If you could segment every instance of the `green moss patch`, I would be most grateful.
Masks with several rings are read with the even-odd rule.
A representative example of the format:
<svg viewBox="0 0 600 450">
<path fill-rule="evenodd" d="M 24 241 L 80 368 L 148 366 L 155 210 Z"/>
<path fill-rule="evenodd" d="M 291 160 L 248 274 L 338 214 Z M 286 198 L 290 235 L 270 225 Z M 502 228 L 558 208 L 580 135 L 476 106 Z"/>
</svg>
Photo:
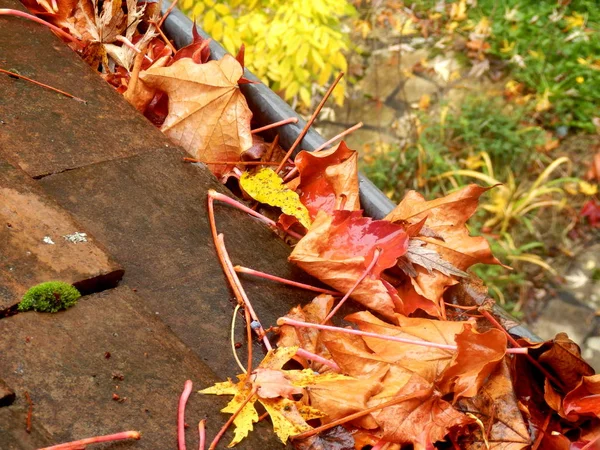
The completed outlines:
<svg viewBox="0 0 600 450">
<path fill-rule="evenodd" d="M 48 312 L 53 313 L 62 309 L 66 309 L 76 304 L 81 295 L 77 289 L 70 284 L 58 281 L 51 281 L 39 284 L 29 289 L 24 295 L 18 306 L 18 311 L 24 311 L 33 310 L 41 312 Z"/>
</svg>

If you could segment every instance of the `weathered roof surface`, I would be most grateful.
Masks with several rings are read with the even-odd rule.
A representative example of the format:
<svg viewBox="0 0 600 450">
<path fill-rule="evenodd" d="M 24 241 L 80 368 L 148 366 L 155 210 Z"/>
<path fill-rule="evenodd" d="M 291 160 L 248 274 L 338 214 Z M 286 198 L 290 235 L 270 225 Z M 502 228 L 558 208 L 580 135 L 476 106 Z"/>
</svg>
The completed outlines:
<svg viewBox="0 0 600 450">
<path fill-rule="evenodd" d="M 126 273 L 119 287 L 84 296 L 71 310 L 50 315 L 31 312 L 0 318 L 0 376 L 16 393 L 15 405 L 0 407 L 0 417 L 11 417 L 9 426 L 0 426 L 0 443 L 19 450 L 132 428 L 144 432 L 141 442 L 117 444 L 113 448 L 149 449 L 175 448 L 176 405 L 185 379 L 192 379 L 197 389 L 239 373 L 230 350 L 229 329 L 234 303 L 215 253 L 209 228 L 206 207 L 208 189 L 226 191 L 205 167 L 182 163 L 184 152 L 173 145 L 46 28 L 19 18 L 2 16 L 0 20 L 0 67 L 13 70 L 88 100 L 87 105 L 23 81 L 0 74 L 0 171 L 16 192 L 23 192 L 43 205 L 50 205 L 59 242 L 71 230 L 88 233 L 93 244 L 105 254 L 111 268 L 116 260 Z M 265 226 L 229 207 L 217 206 L 217 222 L 235 264 L 242 264 L 281 276 L 310 280 L 286 262 L 290 249 Z M 244 283 L 264 326 L 274 325 L 277 317 L 313 295 L 266 281 L 245 278 Z M 192 394 L 187 412 L 189 447 L 197 446 L 195 428 L 199 420 L 207 415 L 210 439 L 229 416 L 219 413 L 228 398 Z M 48 268 L 33 260 L 30 269 L 45 267 L 40 276 L 10 274 L 10 265 L 0 261 L 0 281 L 19 285 L 19 291 L 58 271 L 60 259 L 48 256 Z M 258 431 L 238 448 L 257 449 L 282 448 L 266 421 L 257 425 Z M 37 241 L 45 223 L 36 210 L 23 210 L 23 204 L 14 201 L 11 213 L 20 219 L 31 213 L 24 226 Z M 20 440 L 27 407 L 23 391 L 29 392 L 34 403 L 33 424 L 41 431 L 26 442 Z M 2 250 L 12 254 L 21 251 L 22 240 L 9 239 L 2 229 Z M 18 8 L 16 0 L 0 0 L 0 7 Z M 245 341 L 241 318 L 235 340 Z M 106 289 L 107 285 L 90 285 L 90 293 Z M 255 344 L 255 359 L 261 359 L 262 348 Z M 97 265 L 93 258 L 76 266 Z M 128 399 L 121 402 L 112 399 L 113 393 Z M 238 349 L 243 360 L 247 346 Z M 0 198 L 0 211 L 7 199 Z"/>
<path fill-rule="evenodd" d="M 0 248 L 0 267 L 4 268 L 0 273 L 0 312 L 17 304 L 29 287 L 50 280 L 59 280 L 73 284 L 85 293 L 116 286 L 123 274 L 123 270 L 95 241 L 93 237 L 50 197 L 31 179 L 24 172 L 11 166 L 0 157 Z"/>
</svg>

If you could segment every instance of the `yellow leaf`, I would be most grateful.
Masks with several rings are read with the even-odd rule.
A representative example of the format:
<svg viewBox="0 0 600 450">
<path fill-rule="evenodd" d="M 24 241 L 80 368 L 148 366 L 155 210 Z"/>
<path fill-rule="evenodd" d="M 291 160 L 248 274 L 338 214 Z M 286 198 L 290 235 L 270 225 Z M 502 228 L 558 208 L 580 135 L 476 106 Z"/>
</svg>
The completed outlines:
<svg viewBox="0 0 600 450">
<path fill-rule="evenodd" d="M 579 191 L 583 194 L 587 196 L 592 196 L 597 194 L 598 192 L 598 185 L 596 184 L 592 184 L 588 182 L 584 181 L 580 181 L 579 184 Z"/>
<path fill-rule="evenodd" d="M 549 110 L 552 106 L 550 101 L 549 100 L 549 92 L 547 89 L 543 94 L 538 100 L 535 108 L 537 112 L 541 112 Z"/>
<path fill-rule="evenodd" d="M 235 395 L 238 391 L 236 386 L 229 378 L 228 381 L 224 382 L 217 383 L 213 386 L 200 391 L 198 392 L 204 394 L 223 395 Z"/>
<path fill-rule="evenodd" d="M 229 9 L 228 6 L 222 3 L 219 3 L 214 6 L 214 10 L 218 13 L 223 16 L 231 14 Z"/>
<path fill-rule="evenodd" d="M 296 353 L 299 347 L 295 346 L 291 346 L 289 347 L 280 347 L 274 350 L 269 351 L 261 363 L 259 367 L 270 369 L 281 369 L 285 363 L 291 359 Z"/>
<path fill-rule="evenodd" d="M 296 64 L 300 66 L 303 65 L 306 61 L 310 48 L 308 44 L 309 43 L 304 42 L 297 51 L 296 54 Z"/>
<path fill-rule="evenodd" d="M 216 15 L 215 11 L 211 9 L 211 10 L 208 11 L 204 17 L 203 23 L 203 27 L 209 34 L 212 30 L 212 26 L 216 23 Z"/>
<path fill-rule="evenodd" d="M 220 41 L 222 39 L 223 35 L 223 23 L 219 20 L 214 23 L 211 33 L 212 38 L 216 40 L 216 41 Z"/>
<path fill-rule="evenodd" d="M 505 38 L 503 41 L 503 45 L 500 49 L 500 52 L 505 53 L 511 53 L 514 48 L 516 44 L 516 40 L 515 42 L 508 42 Z"/>
<path fill-rule="evenodd" d="M 278 399 L 261 399 L 260 401 L 267 411 L 272 421 L 274 431 L 282 442 L 286 443 L 289 437 L 312 429 L 312 427 L 306 423 L 301 414 L 298 410 L 295 402 L 287 399 L 280 398 Z"/>
<path fill-rule="evenodd" d="M 271 169 L 264 168 L 253 174 L 246 172 L 240 177 L 240 184 L 246 193 L 259 202 L 280 208 L 283 213 L 294 216 L 304 227 L 309 228 L 311 223 L 308 211 L 305 206 L 301 203 L 298 194 L 285 186 L 281 178 Z"/>
<path fill-rule="evenodd" d="M 565 30 L 566 31 L 576 27 L 583 27 L 585 24 L 585 16 L 576 12 L 574 12 L 572 16 L 568 16 L 564 17 L 565 21 L 567 22 L 567 26 Z"/>
<path fill-rule="evenodd" d="M 196 17 L 201 15 L 204 12 L 205 6 L 203 3 L 197 3 L 193 8 L 192 12 L 192 16 Z M 192 4 L 193 2 L 193 0 L 189 3 Z"/>
<path fill-rule="evenodd" d="M 453 3 L 451 7 L 450 16 L 451 20 L 456 21 L 461 21 L 467 19 L 466 11 L 467 9 L 466 0 L 460 0 L 456 3 Z"/>
<path fill-rule="evenodd" d="M 300 99 L 305 106 L 309 107 L 311 103 L 311 95 L 310 91 L 306 88 L 305 87 L 301 87 L 299 93 Z"/>
</svg>

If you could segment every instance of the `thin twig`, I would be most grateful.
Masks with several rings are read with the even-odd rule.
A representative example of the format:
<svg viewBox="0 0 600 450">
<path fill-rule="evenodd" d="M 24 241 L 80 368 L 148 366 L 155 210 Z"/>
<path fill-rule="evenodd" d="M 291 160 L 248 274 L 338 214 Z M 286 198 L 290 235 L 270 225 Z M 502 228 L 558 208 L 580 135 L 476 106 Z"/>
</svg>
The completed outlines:
<svg viewBox="0 0 600 450">
<path fill-rule="evenodd" d="M 507 340 L 516 348 L 523 348 L 510 334 L 495 318 L 492 314 L 482 307 L 480 307 L 479 312 L 496 328 L 500 330 L 507 336 Z M 526 353 L 526 358 L 550 380 L 565 393 L 568 391 L 562 382 L 555 377 L 550 373 L 534 358 L 530 354 Z"/>
<path fill-rule="evenodd" d="M 241 266 L 237 265 L 233 268 L 236 272 L 250 275 L 273 281 L 292 286 L 320 293 L 327 294 L 334 296 L 339 296 L 343 295 L 340 292 L 309 285 L 302 283 L 290 280 L 256 270 Z"/>
<path fill-rule="evenodd" d="M 373 258 L 370 264 L 344 296 L 322 321 L 321 324 L 327 323 L 335 314 L 337 312 L 358 286 L 373 269 L 376 264 L 377 263 L 382 252 L 380 248 L 376 248 L 374 253 Z"/>
<path fill-rule="evenodd" d="M 273 153 L 279 142 L 280 137 L 279 134 L 276 134 L 274 139 L 263 158 L 266 161 L 270 161 L 272 157 Z M 280 164 L 278 163 L 276 162 L 276 164 Z"/>
<path fill-rule="evenodd" d="M 178 450 L 186 450 L 185 433 L 185 409 L 187 401 L 192 391 L 193 384 L 191 380 L 186 380 L 182 394 L 181 394 L 178 406 L 178 420 L 177 424 L 178 434 Z"/>
<path fill-rule="evenodd" d="M 169 40 L 168 38 L 161 29 L 158 23 L 151 21 L 149 21 L 150 24 L 155 25 L 156 28 L 161 37 L 165 43 L 170 49 L 173 53 L 174 55 L 177 51 L 177 50 Z"/>
<path fill-rule="evenodd" d="M 198 425 L 199 439 L 199 450 L 205 450 L 205 446 L 206 434 L 205 427 L 206 419 L 201 419 L 203 420 L 200 420 Z M 176 3 L 177 0 L 175 0 Z"/>
<path fill-rule="evenodd" d="M 174 0 L 165 12 L 160 20 L 157 25 L 158 27 L 159 28 L 160 28 L 168 16 L 172 11 L 174 9 L 178 2 L 178 0 Z"/>
<path fill-rule="evenodd" d="M 246 373 L 250 374 L 252 373 L 253 351 L 252 329 L 251 324 L 252 320 L 249 311 L 249 310 L 246 306 L 244 309 L 247 336 L 247 348 L 248 346 L 247 355 L 247 368 Z"/>
<path fill-rule="evenodd" d="M 214 450 L 219 441 L 223 435 L 227 430 L 231 424 L 243 409 L 246 405 L 254 396 L 257 390 L 256 385 L 251 391 L 248 397 L 244 400 L 236 411 L 232 415 L 229 419 L 223 426 L 219 432 L 215 437 L 210 445 L 209 450 Z"/>
<path fill-rule="evenodd" d="M 138 431 L 127 431 L 114 434 L 93 437 L 56 445 L 39 449 L 37 450 L 75 450 L 83 448 L 87 445 L 98 443 L 115 441 L 129 439 L 139 440 L 142 437 Z"/>
<path fill-rule="evenodd" d="M 222 263 L 224 269 L 230 273 L 232 282 L 233 282 L 234 292 L 238 301 L 242 303 L 251 316 L 252 320 L 260 324 L 255 328 L 253 328 L 257 334 L 263 341 L 267 350 L 271 350 L 272 347 L 264 329 L 255 311 L 252 306 L 250 301 L 234 269 L 225 246 L 223 233 L 222 233 L 217 236 L 215 244 L 219 249 L 219 257 Z"/>
<path fill-rule="evenodd" d="M 457 345 L 443 344 L 426 341 L 422 341 L 403 338 L 395 336 L 385 335 L 353 329 L 337 327 L 294 320 L 287 317 L 282 317 L 277 320 L 278 326 L 289 325 L 299 327 L 313 328 L 323 330 L 369 337 L 396 342 L 414 345 L 436 348 L 453 351 L 457 351 Z M 518 354 L 527 354 L 527 348 L 508 348 L 505 353 Z"/>
<path fill-rule="evenodd" d="M 337 426 L 367 415 L 375 411 L 406 401 L 424 396 L 430 393 L 430 389 L 425 389 L 401 396 L 384 403 L 371 407 L 350 415 L 333 421 L 321 426 L 297 435 L 291 437 L 292 440 L 304 439 L 310 437 L 319 433 Z"/>
<path fill-rule="evenodd" d="M 280 121 L 255 129 L 251 130 L 251 134 L 257 134 L 263 131 L 264 131 L 281 126 L 293 123 L 297 123 L 299 118 L 295 117 L 291 117 L 291 118 L 284 119 Z"/>
<path fill-rule="evenodd" d="M 300 357 L 320 363 L 331 368 L 336 372 L 340 372 L 341 370 L 339 366 L 333 361 L 327 359 L 321 356 L 303 349 L 299 347 L 295 354 Z"/>
<path fill-rule="evenodd" d="M 27 433 L 31 433 L 32 423 L 33 407 L 34 405 L 28 392 L 26 390 L 24 393 L 28 406 L 26 420 L 26 431 Z"/>
<path fill-rule="evenodd" d="M 61 90 L 45 84 L 22 75 L 9 71 L 0 68 L 0 73 L 4 73 L 10 76 L 24 80 L 32 83 L 39 86 L 53 91 L 72 99 L 85 103 L 87 103 L 87 101 L 71 94 Z"/>
<path fill-rule="evenodd" d="M 76 38 L 71 35 L 60 28 L 34 15 L 21 11 L 13 9 L 0 8 L 0 15 L 10 15 L 24 18 L 35 22 L 43 25 L 49 28 L 56 33 L 66 39 L 71 41 L 77 45 L 80 49 L 84 47 L 83 43 Z"/>
<path fill-rule="evenodd" d="M 246 165 L 250 166 L 257 165 L 270 165 L 274 166 L 279 164 L 279 162 L 261 161 L 204 161 L 197 159 L 186 157 L 184 157 L 183 160 L 185 162 L 198 163 L 202 163 L 208 165 Z"/>
<path fill-rule="evenodd" d="M 236 351 L 235 340 L 235 326 L 237 314 L 241 306 L 238 302 L 235 307 L 234 310 L 231 324 L 230 337 L 231 346 L 233 355 L 236 362 L 242 371 L 243 373 L 247 373 L 245 368 L 241 362 L 238 356 Z"/>
<path fill-rule="evenodd" d="M 209 190 L 208 194 L 209 198 L 209 206 L 212 200 L 218 200 L 228 204 L 259 219 L 275 230 L 277 230 L 277 224 L 272 220 L 237 201 L 225 195 L 219 193 L 213 190 Z M 303 236 L 291 230 L 287 230 L 286 233 L 293 237 L 300 240 Z M 215 226 L 215 239 L 216 237 L 216 224 Z"/>
<path fill-rule="evenodd" d="M 336 78 L 325 94 L 323 98 L 301 132 L 298 136 L 295 141 L 289 149 L 285 156 L 282 160 L 279 166 L 276 170 L 278 174 L 284 166 L 293 153 L 296 148 L 300 143 L 308 132 L 313 123 L 323 107 L 325 103 L 340 80 L 344 74 L 342 71 Z"/>
</svg>

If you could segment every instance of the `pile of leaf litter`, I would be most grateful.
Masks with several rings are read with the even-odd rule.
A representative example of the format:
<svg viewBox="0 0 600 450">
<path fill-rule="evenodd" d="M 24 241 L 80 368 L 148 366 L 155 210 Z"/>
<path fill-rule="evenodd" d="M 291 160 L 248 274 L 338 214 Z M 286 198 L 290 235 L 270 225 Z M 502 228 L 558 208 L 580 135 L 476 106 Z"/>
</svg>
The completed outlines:
<svg viewBox="0 0 600 450">
<path fill-rule="evenodd" d="M 425 449 L 440 448 L 473 449 L 591 449 L 600 447 L 600 378 L 582 358 L 578 346 L 563 333 L 541 344 L 513 338 L 495 317 L 485 287 L 467 270 L 476 263 L 499 264 L 483 237 L 471 236 L 466 225 L 486 189 L 473 184 L 442 198 L 428 201 L 412 190 L 385 219 L 377 220 L 363 216 L 358 198 L 357 154 L 343 143 L 312 153 L 301 151 L 293 161 L 289 157 L 320 110 L 325 98 L 294 145 L 286 153 L 275 140 L 267 143 L 252 127 L 252 114 L 239 87 L 243 79 L 243 49 L 238 56 L 210 62 L 209 44 L 194 31 L 193 43 L 177 51 L 160 30 L 159 4 L 126 0 L 23 0 L 32 13 L 42 19 L 144 115 L 191 155 L 189 159 L 206 163 L 217 177 L 238 189 L 246 200 L 262 204 L 261 214 L 245 204 L 215 192 L 209 194 L 209 213 L 216 249 L 233 292 L 245 314 L 248 338 L 262 340 L 266 354 L 257 368 L 252 365 L 252 344 L 245 364 L 234 351 L 242 374 L 200 392 L 234 397 L 222 411 L 232 415 L 210 445 L 212 450 L 231 423 L 235 427 L 231 447 L 245 438 L 258 420 L 269 418 L 278 437 L 298 449 Z M 311 303 L 295 307 L 275 324 L 262 324 L 243 288 L 237 273 L 247 273 L 292 283 L 233 264 L 214 220 L 215 200 L 234 205 L 265 222 L 294 246 L 288 259 L 332 289 L 304 286 L 320 293 Z M 184 448 L 183 411 L 192 386 L 188 381 L 180 402 L 179 448 Z M 341 318 L 337 310 L 348 299 L 355 301 L 357 312 Z M 0 14 L 34 18 L 18 11 L 0 10 Z M 202 449 L 205 437 L 203 421 L 199 426 Z M 133 431 L 118 438 L 140 438 Z"/>
</svg>

